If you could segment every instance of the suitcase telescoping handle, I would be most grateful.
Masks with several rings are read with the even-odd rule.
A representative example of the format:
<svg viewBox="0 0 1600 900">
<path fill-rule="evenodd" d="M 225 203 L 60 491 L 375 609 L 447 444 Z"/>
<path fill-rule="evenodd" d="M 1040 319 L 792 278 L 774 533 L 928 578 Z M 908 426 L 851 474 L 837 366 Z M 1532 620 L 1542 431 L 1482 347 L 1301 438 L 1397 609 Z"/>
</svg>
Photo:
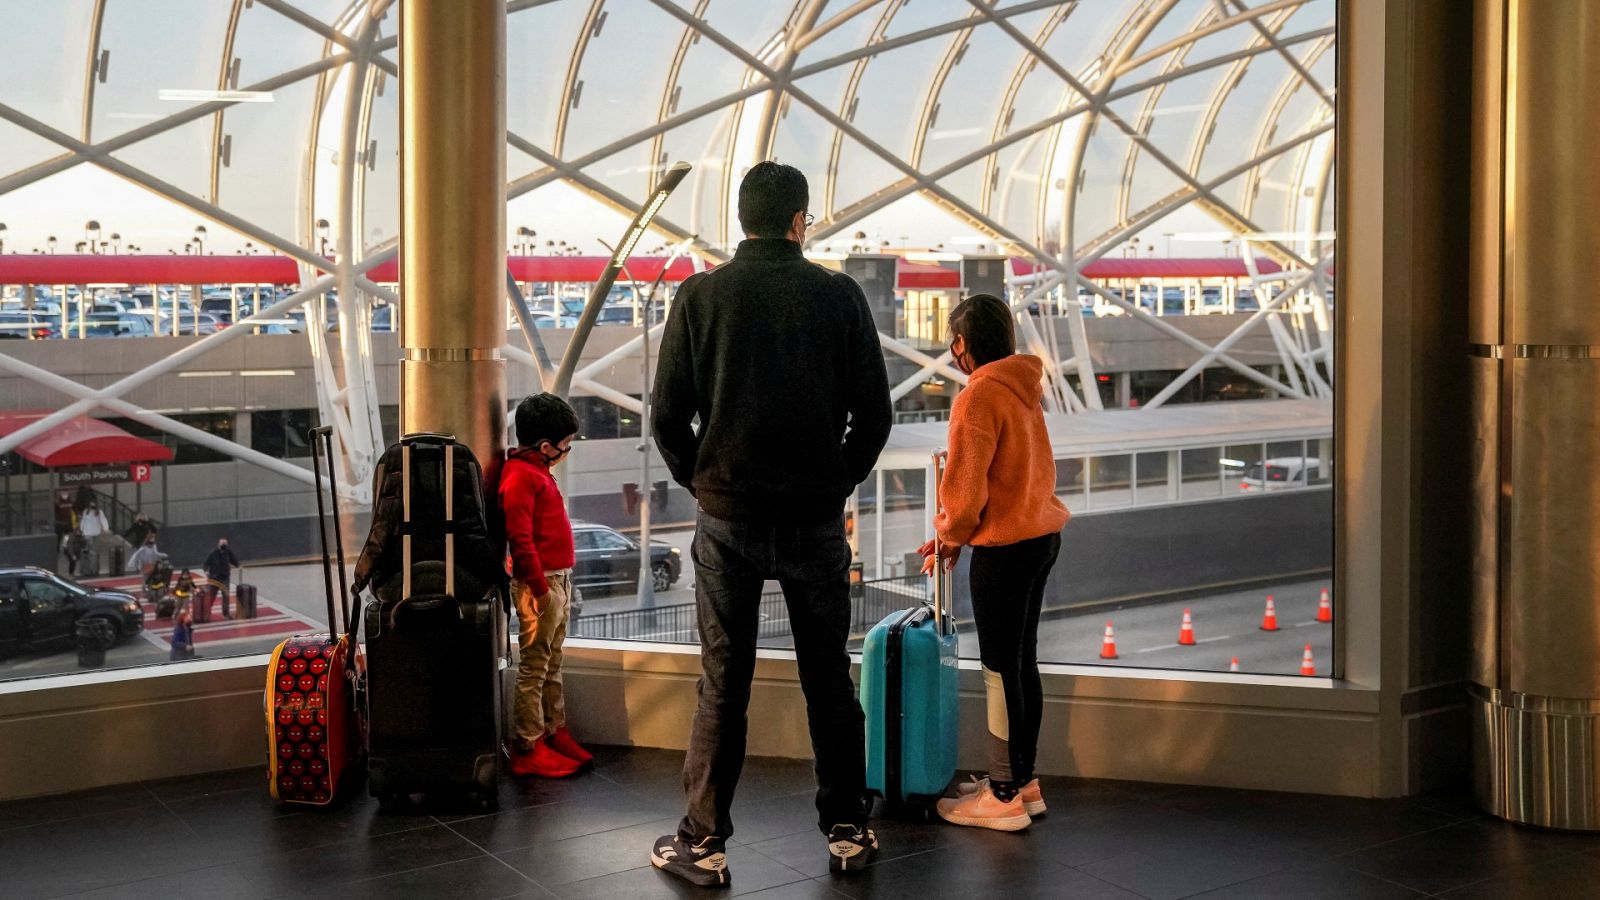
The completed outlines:
<svg viewBox="0 0 1600 900">
<path fill-rule="evenodd" d="M 336 480 L 332 469 L 333 447 L 331 426 L 322 426 L 308 431 L 308 438 L 312 446 L 319 524 L 319 535 L 322 549 L 325 589 L 332 642 L 338 643 L 341 623 L 344 627 L 346 636 L 353 636 L 356 624 L 355 614 L 348 590 L 343 543 L 338 520 L 339 514 Z M 339 591 L 336 606 L 333 577 L 333 559 L 329 552 L 327 517 L 323 501 L 323 463 L 327 465 L 330 506 L 334 519 L 334 542 L 337 554 Z M 354 667 L 354 652 L 346 653 L 347 666 Z"/>
<path fill-rule="evenodd" d="M 935 535 L 933 557 L 934 561 L 932 593 L 933 605 L 933 615 L 936 631 L 941 637 L 945 634 L 947 625 L 948 601 L 947 593 L 948 583 L 939 541 Z M 939 450 L 932 454 L 933 485 L 932 490 L 935 514 L 942 509 L 941 484 L 947 460 L 947 451 Z"/>
</svg>

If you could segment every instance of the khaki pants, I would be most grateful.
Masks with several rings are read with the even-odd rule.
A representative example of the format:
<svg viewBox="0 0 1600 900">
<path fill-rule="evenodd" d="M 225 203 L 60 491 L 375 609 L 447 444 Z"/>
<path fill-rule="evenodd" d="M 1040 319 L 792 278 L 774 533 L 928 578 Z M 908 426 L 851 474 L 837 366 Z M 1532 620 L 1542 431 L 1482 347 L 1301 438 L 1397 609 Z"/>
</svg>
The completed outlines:
<svg viewBox="0 0 1600 900">
<path fill-rule="evenodd" d="M 562 648 L 567 628 L 572 587 L 570 569 L 545 573 L 551 592 L 545 609 L 536 615 L 532 607 L 534 600 L 533 589 L 520 580 L 514 580 L 512 586 L 519 622 L 520 661 L 516 685 L 515 730 L 519 741 L 530 743 L 555 731 L 565 724 L 565 710 L 561 674 Z"/>
</svg>

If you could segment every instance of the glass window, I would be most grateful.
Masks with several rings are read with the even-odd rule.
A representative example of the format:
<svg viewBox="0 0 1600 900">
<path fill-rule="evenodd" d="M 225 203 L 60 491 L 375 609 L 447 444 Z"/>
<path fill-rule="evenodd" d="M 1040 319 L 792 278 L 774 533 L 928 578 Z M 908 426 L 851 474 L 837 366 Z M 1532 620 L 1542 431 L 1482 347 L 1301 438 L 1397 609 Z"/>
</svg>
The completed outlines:
<svg viewBox="0 0 1600 900">
<path fill-rule="evenodd" d="M 597 549 L 598 544 L 597 537 L 599 533 L 592 529 L 579 529 L 574 531 L 574 539 L 575 549 L 580 551 Z"/>
<path fill-rule="evenodd" d="M 1244 668 L 1293 673 L 1287 653 L 1249 625 L 1255 598 L 1226 584 L 1269 584 L 1285 608 L 1325 586 L 1295 579 L 1331 568 L 1331 540 L 1257 553 L 1276 532 L 1331 533 L 1334 283 L 1325 262 L 1337 193 L 1332 182 L 1336 0 L 1308 0 L 1258 21 L 1207 0 L 988 5 L 1041 49 L 1035 51 L 961 0 L 868 5 L 836 0 L 817 5 L 828 33 L 800 40 L 807 4 L 712 2 L 662 7 L 570 2 L 514 4 L 507 20 L 507 234 L 551 271 L 524 278 L 534 308 L 577 315 L 588 288 L 559 257 L 606 256 L 664 167 L 682 159 L 694 167 L 633 253 L 661 258 L 693 234 L 703 265 L 731 255 L 742 237 L 735 195 L 750 160 L 777 158 L 807 173 L 815 223 L 804 249 L 832 268 L 854 253 L 903 257 L 878 321 L 916 351 L 888 358 L 893 383 L 913 380 L 895 401 L 895 447 L 937 445 L 959 384 L 915 354 L 940 355 L 950 306 L 972 290 L 956 257 L 1010 255 L 1002 299 L 1028 311 L 1022 350 L 1046 357 L 1055 492 L 1075 515 L 1047 589 L 1039 655 L 1049 662 L 1098 662 L 1099 603 L 1139 598 L 1140 617 L 1117 615 L 1126 665 L 1220 668 L 1217 658 L 1166 649 L 1181 602 L 1193 605 L 1204 632 L 1239 635 Z M 151 17 L 136 2 L 0 4 L 0 25 L 17 35 L 0 102 L 92 146 L 139 128 L 152 132 L 111 153 L 150 178 L 118 177 L 89 160 L 33 182 L 27 173 L 69 149 L 0 121 L 0 181 L 28 188 L 0 192 L 0 253 L 229 257 L 334 252 L 348 195 L 358 258 L 388 250 L 399 231 L 399 84 L 384 70 L 358 81 L 320 61 L 351 49 L 326 34 L 351 32 L 348 0 L 293 0 L 300 18 L 252 4 L 168 0 L 171 15 Z M 101 420 L 148 444 L 140 458 L 110 459 L 11 447 L 0 475 L 0 529 L 15 560 L 95 588 L 131 589 L 123 563 L 142 512 L 176 568 L 198 570 L 223 533 L 260 583 L 263 620 L 303 626 L 324 616 L 317 567 L 259 563 L 315 553 L 315 500 L 300 471 L 246 461 L 126 415 Z M 324 311 L 299 309 L 127 393 L 125 400 L 302 470 L 308 463 L 304 432 L 342 402 L 308 374 L 372 354 L 373 380 L 334 378 L 370 395 L 383 444 L 399 438 L 396 308 L 377 298 L 370 336 L 329 332 L 314 353 L 303 331 L 334 324 L 338 298 L 329 290 Z M 7 349 L 93 388 L 117 382 L 219 328 L 257 284 L 139 285 L 0 286 L 0 324 L 60 334 L 81 318 L 85 341 Z M 921 464 L 872 474 L 859 488 L 852 544 L 867 582 L 855 597 L 856 637 L 885 611 L 925 597 L 916 554 L 933 521 Z M 583 634 L 693 641 L 692 498 L 676 486 L 653 510 L 652 553 L 676 548 L 652 609 L 632 608 L 636 572 L 587 571 L 589 583 L 616 596 L 591 606 Z M 640 521 L 618 498 L 618 484 L 665 478 L 659 457 L 640 473 L 641 416 L 582 390 L 572 401 L 586 446 L 559 473 L 575 519 L 630 534 Z M 261 652 L 280 639 L 264 625 L 211 622 L 201 631 L 202 656 Z M 147 634 L 110 651 L 108 666 L 165 660 L 172 623 L 143 595 Z M 24 412 L 60 402 L 62 394 L 0 372 L 0 392 Z M 593 379 L 622 394 L 640 396 L 639 356 L 625 352 Z M 69 653 L 0 661 L 0 677 L 74 669 Z M 169 118 L 294 71 L 307 74 L 181 123 Z M 783 646 L 788 622 L 771 585 L 762 601 L 762 642 Z M 775 91 L 732 50 L 794 67 Z M 107 513 L 111 536 L 82 536 L 83 490 Z M 630 337 L 622 327 L 602 329 L 583 356 L 596 361 Z M 1057 74 L 1063 67 L 1117 116 L 1101 115 Z M 616 534 L 584 528 L 579 549 L 620 548 Z M 1175 382 L 1205 349 L 1218 346 L 1245 327 L 1202 372 Z M 342 482 L 365 479 L 359 452 L 335 466 Z M 355 157 L 344 159 L 343 118 L 355 112 Z M 176 200 L 138 186 L 152 179 L 182 189 Z M 571 329 L 541 331 L 558 357 Z M 212 204 L 251 227 L 238 233 L 219 222 Z M 1127 310 L 1088 292 L 1093 283 L 1128 301 Z M 1315 279 L 1289 297 L 1277 295 L 1307 270 Z M 1045 285 L 1058 264 L 1082 278 Z M 368 509 L 345 503 L 346 518 L 365 522 Z M 395 35 L 394 5 L 376 33 Z M 1309 636 L 1324 659 L 1331 637 Z"/>
<path fill-rule="evenodd" d="M 594 532 L 596 548 L 603 551 L 615 551 L 632 549 L 631 543 L 621 535 L 607 531 Z"/>
<path fill-rule="evenodd" d="M 1148 452 L 1135 454 L 1136 476 L 1135 501 L 1139 506 L 1176 500 L 1176 481 L 1169 482 L 1170 469 L 1176 466 L 1177 450 L 1167 452 Z"/>
<path fill-rule="evenodd" d="M 28 600 L 31 612 L 44 612 L 60 607 L 70 606 L 71 594 L 60 585 L 41 579 L 27 579 L 23 581 L 24 593 Z"/>
<path fill-rule="evenodd" d="M 1106 456 L 1097 456 L 1089 458 L 1088 495 L 1088 508 L 1096 510 L 1131 505 L 1133 501 L 1132 486 L 1132 456 L 1125 454 Z"/>
</svg>

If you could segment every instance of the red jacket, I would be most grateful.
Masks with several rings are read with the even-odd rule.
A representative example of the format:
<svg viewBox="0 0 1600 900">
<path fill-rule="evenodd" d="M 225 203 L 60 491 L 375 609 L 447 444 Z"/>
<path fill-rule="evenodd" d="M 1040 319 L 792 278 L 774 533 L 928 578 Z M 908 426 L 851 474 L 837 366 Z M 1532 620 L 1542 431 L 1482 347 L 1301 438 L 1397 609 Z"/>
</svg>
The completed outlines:
<svg viewBox="0 0 1600 900">
<path fill-rule="evenodd" d="M 572 568 L 575 560 L 573 535 L 562 495 L 542 456 L 535 451 L 512 451 L 501 472 L 499 489 L 514 577 L 530 585 L 536 596 L 544 596 L 549 590 L 545 572 Z"/>
</svg>

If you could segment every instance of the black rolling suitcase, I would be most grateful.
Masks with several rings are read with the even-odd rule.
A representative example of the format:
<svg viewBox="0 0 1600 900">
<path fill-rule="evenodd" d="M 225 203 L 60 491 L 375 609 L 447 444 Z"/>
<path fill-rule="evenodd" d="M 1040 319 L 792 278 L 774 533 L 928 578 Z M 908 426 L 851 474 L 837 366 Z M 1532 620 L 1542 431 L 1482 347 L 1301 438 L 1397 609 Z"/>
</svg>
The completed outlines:
<svg viewBox="0 0 1600 900">
<path fill-rule="evenodd" d="M 496 808 L 502 729 L 500 678 L 507 647 L 503 557 L 489 541 L 481 471 L 470 450 L 447 435 L 411 434 L 386 452 L 378 464 L 373 528 L 356 578 L 371 577 L 375 596 L 366 606 L 370 793 L 391 809 L 418 793 L 435 803 L 460 804 L 486 811 Z"/>
</svg>

